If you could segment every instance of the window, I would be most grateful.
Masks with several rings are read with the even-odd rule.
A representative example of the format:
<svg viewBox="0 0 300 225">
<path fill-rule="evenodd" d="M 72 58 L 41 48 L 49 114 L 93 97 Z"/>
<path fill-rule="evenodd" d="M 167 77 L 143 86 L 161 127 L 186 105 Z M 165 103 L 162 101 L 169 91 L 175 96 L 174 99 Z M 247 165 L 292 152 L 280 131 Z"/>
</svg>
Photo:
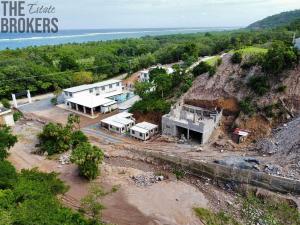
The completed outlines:
<svg viewBox="0 0 300 225">
<path fill-rule="evenodd" d="M 115 84 L 119 87 L 120 85 L 120 83 Z"/>
<path fill-rule="evenodd" d="M 143 137 L 143 134 L 141 133 L 138 135 L 141 137 Z"/>
<path fill-rule="evenodd" d="M 102 89 L 103 92 L 105 90 L 105 86 L 103 86 Z"/>
<path fill-rule="evenodd" d="M 150 136 L 148 135 L 150 134 L 146 133 L 146 137 Z"/>
<path fill-rule="evenodd" d="M 68 96 L 73 97 L 73 94 L 71 93 L 68 94 L 70 95 Z"/>
<path fill-rule="evenodd" d="M 130 133 L 135 134 L 135 131 L 133 130 L 130 131 L 132 132 Z"/>
<path fill-rule="evenodd" d="M 65 95 L 68 96 L 68 92 L 65 92 Z"/>
<path fill-rule="evenodd" d="M 112 88 L 112 84 L 110 84 L 109 86 L 110 90 Z"/>
<path fill-rule="evenodd" d="M 92 93 L 93 91 L 93 89 L 89 89 L 89 92 Z"/>
</svg>

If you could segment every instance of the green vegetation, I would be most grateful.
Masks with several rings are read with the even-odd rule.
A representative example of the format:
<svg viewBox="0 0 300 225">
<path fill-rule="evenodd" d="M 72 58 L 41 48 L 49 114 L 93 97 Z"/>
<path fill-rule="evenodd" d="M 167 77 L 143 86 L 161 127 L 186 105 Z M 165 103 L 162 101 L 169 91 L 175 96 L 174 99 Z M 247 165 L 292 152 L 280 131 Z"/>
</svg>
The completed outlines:
<svg viewBox="0 0 300 225">
<path fill-rule="evenodd" d="M 33 95 L 56 90 L 56 87 L 64 88 L 87 82 L 88 83 L 110 78 L 118 74 L 134 72 L 152 65 L 159 63 L 163 64 L 176 62 L 183 60 L 186 67 L 196 60 L 199 56 L 214 55 L 233 49 L 239 49 L 245 46 L 259 45 L 271 42 L 275 40 L 280 40 L 291 45 L 291 39 L 294 30 L 300 30 L 296 24 L 292 27 L 288 27 L 275 30 L 250 31 L 244 30 L 224 32 L 218 32 L 191 34 L 187 34 L 153 37 L 146 37 L 138 39 L 132 39 L 118 40 L 103 42 L 93 42 L 82 44 L 70 44 L 55 46 L 50 46 L 30 47 L 23 49 L 10 50 L 8 49 L 0 52 L 0 60 L 1 64 L 0 71 L 0 99 L 10 97 L 10 93 L 17 93 L 29 89 Z M 291 28 L 295 28 L 292 32 Z"/>
<path fill-rule="evenodd" d="M 65 193 L 68 189 L 61 180 L 57 178 L 58 174 L 54 173 L 47 174 L 40 172 L 36 169 L 30 170 L 23 170 L 18 174 L 12 164 L 4 159 L 6 157 L 0 157 L 0 225 L 42 225 L 40 224 L 48 225 L 100 225 L 100 223 L 94 220 L 85 219 L 83 215 L 73 212 L 73 210 L 66 208 L 58 201 L 57 196 Z M 11 133 L 10 129 L 6 127 L 0 127 L 0 143 L 1 155 L 16 143 L 17 139 Z"/>
<path fill-rule="evenodd" d="M 75 130 L 77 125 L 79 127 L 80 120 L 79 116 L 75 115 L 69 115 L 66 127 L 61 124 L 49 123 L 43 127 L 43 131 L 38 135 L 40 149 L 43 153 L 46 152 L 50 155 L 61 153 L 65 152 L 71 149 L 72 145 L 74 148 L 79 142 L 83 140 L 87 140 L 87 137 L 82 137 L 85 135 Z"/>
<path fill-rule="evenodd" d="M 268 83 L 268 78 L 266 76 L 262 75 L 258 75 L 256 76 L 252 76 L 249 80 L 247 84 L 253 91 L 255 93 L 261 96 L 262 96 L 268 92 L 270 88 L 269 84 Z"/>
<path fill-rule="evenodd" d="M 85 142 L 78 144 L 76 148 L 72 151 L 71 161 L 79 166 L 80 174 L 85 177 L 89 179 L 95 179 L 99 174 L 99 164 L 102 163 L 104 156 L 102 150 L 95 146 L 93 146 L 89 143 Z"/>
<path fill-rule="evenodd" d="M 300 18 L 300 10 L 293 10 L 295 11 L 290 11 L 270 16 L 262 20 L 256 22 L 248 26 L 248 28 L 253 29 L 254 29 L 273 28 L 283 26 L 285 26 L 296 20 Z"/>
<path fill-rule="evenodd" d="M 247 115 L 251 115 L 255 112 L 255 108 L 252 103 L 250 98 L 247 98 L 239 102 L 239 106 L 241 111 L 245 114 Z"/>
<path fill-rule="evenodd" d="M 170 110 L 171 104 L 165 100 L 161 99 L 157 99 L 148 98 L 144 99 L 135 103 L 131 109 L 132 112 L 139 112 L 143 113 L 152 112 L 159 112 L 164 114 L 169 112 Z"/>
<path fill-rule="evenodd" d="M 241 207 L 232 209 L 228 208 L 226 209 L 226 213 L 222 212 L 214 213 L 207 209 L 199 208 L 194 209 L 196 214 L 203 223 L 207 225 L 239 225 L 243 224 L 248 225 L 258 224 L 271 225 L 295 225 L 300 224 L 300 214 L 297 208 L 295 208 L 286 201 L 275 197 L 257 197 L 252 193 L 247 196 L 241 197 L 237 204 L 242 206 Z"/>
<path fill-rule="evenodd" d="M 195 208 L 194 210 L 196 214 L 199 218 L 202 221 L 207 225 L 240 225 L 234 218 L 223 212 L 218 213 L 214 213 L 209 210 L 202 208 Z"/>
<path fill-rule="evenodd" d="M 22 112 L 18 111 L 15 111 L 13 114 L 13 118 L 15 122 L 19 121 L 23 116 Z"/>
<path fill-rule="evenodd" d="M 9 100 L 5 98 L 4 97 L 1 101 L 1 103 L 3 106 L 4 107 L 8 109 L 12 108 L 11 107 Z"/>
<path fill-rule="evenodd" d="M 14 146 L 14 145 L 17 141 L 17 137 L 12 134 L 10 128 L 6 126 L 0 126 L 0 161 L 5 159 L 6 157 L 7 159 L 9 149 Z"/>
<path fill-rule="evenodd" d="M 267 74 L 276 75 L 277 75 L 284 71 L 284 70 L 292 68 L 295 65 L 299 63 L 299 58 L 298 51 L 294 48 L 292 48 L 284 43 L 279 41 L 275 41 L 277 42 L 273 42 L 266 55 L 263 62 L 263 69 Z"/>
</svg>

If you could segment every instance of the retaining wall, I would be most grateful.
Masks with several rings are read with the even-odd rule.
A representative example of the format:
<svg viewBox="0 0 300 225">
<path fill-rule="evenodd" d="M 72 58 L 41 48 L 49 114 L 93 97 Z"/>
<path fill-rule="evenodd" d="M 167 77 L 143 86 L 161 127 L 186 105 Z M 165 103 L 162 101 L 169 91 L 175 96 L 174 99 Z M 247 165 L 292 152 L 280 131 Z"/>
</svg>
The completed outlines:
<svg viewBox="0 0 300 225">
<path fill-rule="evenodd" d="M 169 155 L 164 153 L 149 151 L 142 153 L 149 156 L 172 164 L 181 166 L 192 174 L 196 176 L 206 176 L 215 179 L 227 182 L 233 181 L 239 184 L 247 184 L 267 189 L 273 191 L 283 193 L 289 193 L 300 194 L 300 181 L 288 178 L 276 176 L 269 175 L 263 172 L 258 172 L 250 170 L 234 168 L 214 163 L 198 161 L 198 160 L 185 159 L 174 155 Z"/>
</svg>

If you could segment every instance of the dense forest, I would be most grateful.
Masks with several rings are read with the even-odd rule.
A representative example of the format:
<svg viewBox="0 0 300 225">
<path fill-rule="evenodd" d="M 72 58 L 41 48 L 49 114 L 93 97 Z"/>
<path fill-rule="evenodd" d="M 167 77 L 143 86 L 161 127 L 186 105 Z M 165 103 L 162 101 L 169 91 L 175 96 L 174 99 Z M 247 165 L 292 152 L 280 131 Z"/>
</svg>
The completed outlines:
<svg viewBox="0 0 300 225">
<path fill-rule="evenodd" d="M 293 11 L 283 12 L 279 14 L 273 15 L 261 20 L 249 25 L 248 28 L 255 29 L 273 28 L 283 26 L 285 26 L 297 19 L 300 19 L 300 10 L 295 10 Z"/>
<path fill-rule="evenodd" d="M 254 31 L 240 30 L 234 31 L 191 34 L 149 37 L 101 42 L 93 42 L 82 44 L 70 44 L 54 46 L 29 47 L 24 49 L 9 50 L 9 49 L 0 52 L 0 99 L 5 98 L 9 98 L 11 93 L 18 93 L 28 89 L 34 94 L 46 93 L 57 89 L 106 79 L 122 73 L 130 73 L 157 63 L 163 64 L 177 62 L 183 59 L 185 67 L 196 61 L 199 56 L 213 55 L 233 49 L 238 49 L 244 46 L 255 45 L 266 45 L 275 40 L 280 40 L 288 44 L 292 43 L 293 32 L 286 27 L 281 29 Z"/>
</svg>

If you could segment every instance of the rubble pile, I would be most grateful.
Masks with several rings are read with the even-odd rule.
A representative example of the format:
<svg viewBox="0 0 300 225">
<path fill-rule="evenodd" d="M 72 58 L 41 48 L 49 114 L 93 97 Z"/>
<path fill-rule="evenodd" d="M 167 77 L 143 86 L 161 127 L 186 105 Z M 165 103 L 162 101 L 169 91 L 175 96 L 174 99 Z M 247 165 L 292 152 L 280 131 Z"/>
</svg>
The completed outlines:
<svg viewBox="0 0 300 225">
<path fill-rule="evenodd" d="M 265 167 L 264 171 L 268 174 L 271 175 L 282 175 L 282 167 L 278 166 L 279 165 L 266 164 Z"/>
<path fill-rule="evenodd" d="M 58 160 L 61 165 L 71 164 L 70 163 L 72 162 L 70 160 L 71 154 L 72 153 L 68 152 L 64 154 L 59 157 L 59 160 Z"/>
<path fill-rule="evenodd" d="M 148 173 L 150 174 L 143 174 L 131 177 L 135 183 L 136 186 L 141 187 L 146 187 L 151 186 L 156 183 L 164 180 L 164 177 L 162 176 L 157 176 L 152 173 Z"/>
<path fill-rule="evenodd" d="M 268 138 L 263 139 L 257 143 L 256 148 L 260 152 L 269 154 L 282 153 L 287 154 L 300 152 L 300 117 L 290 122 L 275 130 L 273 137 L 268 139 Z"/>
</svg>

